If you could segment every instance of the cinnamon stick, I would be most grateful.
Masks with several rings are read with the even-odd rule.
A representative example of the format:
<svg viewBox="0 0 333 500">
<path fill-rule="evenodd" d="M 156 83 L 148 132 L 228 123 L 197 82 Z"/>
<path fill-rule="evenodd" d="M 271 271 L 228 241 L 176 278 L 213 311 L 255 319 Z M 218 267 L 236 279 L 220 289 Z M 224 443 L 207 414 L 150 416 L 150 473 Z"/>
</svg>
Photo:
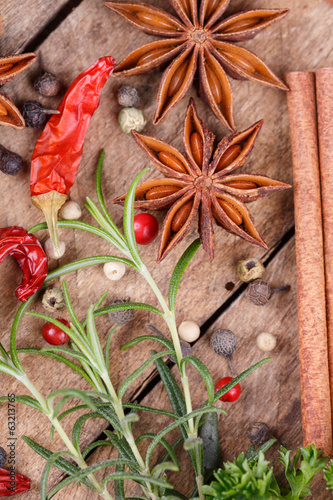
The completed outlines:
<svg viewBox="0 0 333 500">
<path fill-rule="evenodd" d="M 321 206 L 319 163 L 317 140 L 317 123 L 314 73 L 295 72 L 287 74 L 286 80 L 290 90 L 288 94 L 288 105 L 290 121 L 293 167 L 295 214 L 297 276 L 299 352 L 300 361 L 301 399 L 303 435 L 304 446 L 314 443 L 326 453 L 332 454 L 332 425 L 329 377 L 326 317 L 325 280 L 323 257 L 323 240 Z"/>
<path fill-rule="evenodd" d="M 330 381 L 331 392 L 333 396 L 333 197 L 332 199 L 333 191 L 333 68 L 324 68 L 316 71 L 316 91 L 317 105 L 319 149 L 321 186 L 323 226 L 324 234 L 324 253 L 326 293 L 327 326 Z"/>
</svg>

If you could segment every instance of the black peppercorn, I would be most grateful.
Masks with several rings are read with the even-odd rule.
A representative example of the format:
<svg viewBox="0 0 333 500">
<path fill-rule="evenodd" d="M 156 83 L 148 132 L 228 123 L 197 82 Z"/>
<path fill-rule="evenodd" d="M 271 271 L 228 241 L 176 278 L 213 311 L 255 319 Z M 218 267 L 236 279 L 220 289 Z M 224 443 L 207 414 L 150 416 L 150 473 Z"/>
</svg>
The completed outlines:
<svg viewBox="0 0 333 500">
<path fill-rule="evenodd" d="M 22 157 L 15 153 L 6 149 L 6 148 L 0 145 L 0 170 L 5 174 L 15 176 L 23 166 L 23 161 Z"/>
<path fill-rule="evenodd" d="M 108 314 L 110 320 L 115 323 L 119 324 L 124 324 L 132 320 L 134 316 L 134 310 L 132 309 L 125 309 L 127 310 L 122 310 L 110 312 Z M 108 305 L 111 305 L 129 302 L 131 300 L 128 298 L 126 299 L 118 299 L 114 301 L 110 304 Z"/>
<path fill-rule="evenodd" d="M 255 446 L 260 446 L 273 437 L 267 424 L 263 422 L 255 422 L 251 424 L 250 424 L 246 432 L 247 436 L 251 443 Z"/>
<path fill-rule="evenodd" d="M 21 113 L 25 121 L 26 126 L 32 128 L 39 128 L 45 123 L 47 119 L 47 115 L 53 114 L 57 114 L 60 112 L 56 110 L 49 110 L 45 108 L 42 104 L 36 101 L 28 101 L 24 103 L 21 109 Z"/>
<path fill-rule="evenodd" d="M 248 296 L 253 303 L 260 306 L 265 305 L 275 293 L 286 290 L 286 291 L 290 289 L 290 286 L 288 285 L 275 288 L 271 288 L 268 283 L 261 279 L 257 279 L 252 281 L 248 287 L 247 292 Z"/>
<path fill-rule="evenodd" d="M 47 97 L 51 97 L 56 95 L 59 93 L 61 86 L 60 82 L 54 74 L 47 72 L 45 72 L 37 78 L 34 84 L 34 89 L 41 95 Z"/>
<path fill-rule="evenodd" d="M 3 467 L 5 464 L 7 460 L 7 454 L 4 448 L 0 447 L 0 467 Z"/>
</svg>

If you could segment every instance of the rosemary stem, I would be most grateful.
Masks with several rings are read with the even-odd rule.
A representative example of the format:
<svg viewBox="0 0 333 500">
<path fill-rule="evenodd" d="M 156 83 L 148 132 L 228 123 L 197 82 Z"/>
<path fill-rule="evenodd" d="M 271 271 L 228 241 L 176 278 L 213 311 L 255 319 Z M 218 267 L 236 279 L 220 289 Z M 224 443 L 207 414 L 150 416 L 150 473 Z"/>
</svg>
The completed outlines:
<svg viewBox="0 0 333 500">
<path fill-rule="evenodd" d="M 48 418 L 57 431 L 59 435 L 70 452 L 73 456 L 74 459 L 81 469 L 87 468 L 88 466 L 82 457 L 76 449 L 67 435 L 57 418 L 53 417 L 47 405 L 47 402 L 38 390 L 33 384 L 28 377 L 26 373 L 16 378 L 23 383 L 28 390 L 32 393 L 37 400 L 41 406 L 43 412 Z M 113 497 L 104 488 L 104 491 L 102 487 L 93 474 L 90 474 L 87 476 L 95 487 L 101 497 L 105 500 L 113 500 Z"/>
</svg>

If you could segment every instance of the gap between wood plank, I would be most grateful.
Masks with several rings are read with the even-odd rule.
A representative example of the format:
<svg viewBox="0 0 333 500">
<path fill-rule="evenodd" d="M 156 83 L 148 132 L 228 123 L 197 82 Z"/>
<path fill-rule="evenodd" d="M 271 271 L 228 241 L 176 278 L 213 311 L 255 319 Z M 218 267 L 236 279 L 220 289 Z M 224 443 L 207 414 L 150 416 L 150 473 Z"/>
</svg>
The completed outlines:
<svg viewBox="0 0 333 500">
<path fill-rule="evenodd" d="M 53 31 L 55 31 L 59 26 L 84 0 L 69 0 L 47 24 L 32 38 L 22 51 L 23 53 L 34 52 L 38 49 Z"/>
<path fill-rule="evenodd" d="M 228 299 L 205 321 L 201 327 L 201 332 L 200 337 L 206 334 L 210 328 L 217 320 L 238 298 L 246 289 L 248 285 L 247 283 L 242 283 Z M 266 257 L 262 259 L 265 267 L 277 256 L 294 236 L 295 234 L 295 225 L 289 229 L 275 246 L 267 252 Z M 138 391 L 138 395 L 133 399 L 139 404 L 151 392 L 152 392 L 157 385 L 161 380 L 157 370 L 154 370 L 147 379 L 149 383 L 143 382 L 144 388 L 140 391 Z M 103 431 L 93 442 L 106 438 Z M 167 359 L 166 363 L 170 369 L 174 364 Z M 97 450 L 92 450 L 87 456 L 87 458 Z M 129 413 L 131 409 L 126 409 L 125 414 Z M 113 430 L 111 426 L 110 426 L 105 429 Z M 195 345 L 197 341 L 192 344 Z"/>
</svg>

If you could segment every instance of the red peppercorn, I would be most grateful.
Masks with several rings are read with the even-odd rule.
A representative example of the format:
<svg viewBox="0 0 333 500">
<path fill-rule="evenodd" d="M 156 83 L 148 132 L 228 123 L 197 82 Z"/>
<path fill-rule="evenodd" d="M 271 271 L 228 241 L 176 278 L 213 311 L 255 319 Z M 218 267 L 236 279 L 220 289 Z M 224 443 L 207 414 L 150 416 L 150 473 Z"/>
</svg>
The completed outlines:
<svg viewBox="0 0 333 500">
<path fill-rule="evenodd" d="M 54 345 L 61 345 L 68 341 L 70 338 L 66 333 L 57 326 L 50 322 L 46 322 L 42 328 L 42 334 L 44 338 L 49 344 Z M 66 327 L 70 328 L 69 322 L 65 319 L 61 318 L 57 318 L 57 321 L 63 323 Z"/>
<path fill-rule="evenodd" d="M 134 220 L 134 230 L 135 236 L 137 243 L 142 245 L 146 245 L 150 243 L 157 237 L 158 233 L 158 222 L 155 217 L 150 214 L 146 213 L 143 213 L 135 215 Z"/>
<path fill-rule="evenodd" d="M 221 401 L 226 402 L 232 402 L 236 401 L 239 397 L 241 393 L 241 388 L 239 384 L 236 384 L 235 386 L 220 398 Z M 215 386 L 215 392 L 216 392 L 227 384 L 233 380 L 233 378 L 228 376 L 219 380 Z"/>
</svg>

